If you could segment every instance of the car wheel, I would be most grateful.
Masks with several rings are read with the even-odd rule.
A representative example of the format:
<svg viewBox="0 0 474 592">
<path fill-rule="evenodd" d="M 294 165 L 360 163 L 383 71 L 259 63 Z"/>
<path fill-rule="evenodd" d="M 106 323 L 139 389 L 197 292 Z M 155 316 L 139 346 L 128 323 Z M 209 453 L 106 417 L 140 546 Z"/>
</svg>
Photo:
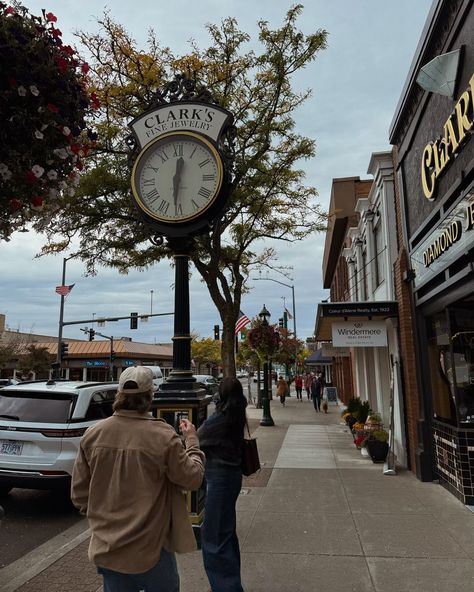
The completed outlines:
<svg viewBox="0 0 474 592">
<path fill-rule="evenodd" d="M 0 496 L 3 497 L 7 495 L 11 491 L 12 487 L 7 485 L 0 485 Z"/>
</svg>

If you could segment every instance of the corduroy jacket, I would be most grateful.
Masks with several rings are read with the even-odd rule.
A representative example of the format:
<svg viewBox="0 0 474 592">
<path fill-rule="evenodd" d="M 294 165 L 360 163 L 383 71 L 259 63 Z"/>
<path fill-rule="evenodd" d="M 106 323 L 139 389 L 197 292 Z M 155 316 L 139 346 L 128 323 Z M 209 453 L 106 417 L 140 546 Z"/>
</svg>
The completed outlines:
<svg viewBox="0 0 474 592">
<path fill-rule="evenodd" d="M 188 514 L 184 490 L 196 490 L 201 484 L 204 472 L 204 454 L 200 451 L 197 437 L 193 434 L 188 436 L 185 449 L 180 438 L 172 427 L 162 420 L 136 411 L 120 410 L 89 428 L 82 438 L 73 471 L 71 491 L 73 504 L 88 518 L 92 534 L 89 549 L 89 559 L 98 566 L 125 573 L 142 573 L 152 568 L 158 561 L 163 547 L 169 551 L 186 552 L 195 550 L 196 545 Z"/>
</svg>

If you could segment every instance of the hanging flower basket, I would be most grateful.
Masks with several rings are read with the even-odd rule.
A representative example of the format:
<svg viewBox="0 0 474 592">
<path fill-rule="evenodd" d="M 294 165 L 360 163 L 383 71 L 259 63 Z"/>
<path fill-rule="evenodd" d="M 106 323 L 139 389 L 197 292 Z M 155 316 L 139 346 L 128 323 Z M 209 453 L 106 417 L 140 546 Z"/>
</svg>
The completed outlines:
<svg viewBox="0 0 474 592">
<path fill-rule="evenodd" d="M 252 327 L 247 334 L 247 338 L 250 348 L 256 352 L 260 359 L 264 361 L 273 356 L 277 352 L 280 341 L 279 334 L 272 325 L 265 324 L 260 321 L 255 321 Z"/>
<path fill-rule="evenodd" d="M 54 14 L 43 11 L 42 17 L 33 16 L 17 2 L 10 6 L 0 1 L 0 45 L 2 49 L 2 65 L 0 69 L 0 196 L 0 238 L 7 239 L 14 230 L 24 227 L 25 223 L 43 217 L 48 208 L 57 209 L 64 197 L 72 194 L 79 181 L 79 172 L 83 167 L 83 159 L 94 146 L 96 135 L 86 127 L 86 118 L 99 104 L 97 97 L 87 89 L 88 64 L 80 61 L 73 48 L 63 44 Z"/>
</svg>

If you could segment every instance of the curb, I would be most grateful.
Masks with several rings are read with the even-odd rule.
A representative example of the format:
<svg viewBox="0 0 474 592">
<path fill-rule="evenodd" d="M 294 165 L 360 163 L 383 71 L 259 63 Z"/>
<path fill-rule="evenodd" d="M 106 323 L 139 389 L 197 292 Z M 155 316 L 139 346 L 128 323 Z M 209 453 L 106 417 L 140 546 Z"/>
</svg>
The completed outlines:
<svg viewBox="0 0 474 592">
<path fill-rule="evenodd" d="M 19 559 L 0 570 L 0 581 L 5 583 L 0 584 L 0 592 L 13 592 L 46 569 L 62 557 L 68 553 L 84 541 L 90 536 L 90 531 L 88 527 L 84 529 L 88 522 L 84 519 L 38 547 L 34 549 Z"/>
</svg>

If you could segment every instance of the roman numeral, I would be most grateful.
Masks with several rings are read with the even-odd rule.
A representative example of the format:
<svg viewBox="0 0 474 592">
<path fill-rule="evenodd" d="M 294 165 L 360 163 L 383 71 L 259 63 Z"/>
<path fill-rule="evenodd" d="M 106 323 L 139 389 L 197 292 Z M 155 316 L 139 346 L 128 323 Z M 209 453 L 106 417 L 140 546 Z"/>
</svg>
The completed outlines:
<svg viewBox="0 0 474 592">
<path fill-rule="evenodd" d="M 215 179 L 215 175 L 213 174 L 203 174 L 202 176 L 202 180 L 203 182 L 212 181 Z"/>
<path fill-rule="evenodd" d="M 201 167 L 201 168 L 207 165 L 210 161 L 210 159 L 208 158 L 203 161 L 199 163 L 199 167 Z"/>
<path fill-rule="evenodd" d="M 182 206 L 181 204 L 177 204 L 175 207 L 175 216 L 181 215 L 183 214 L 182 210 Z"/>
<path fill-rule="evenodd" d="M 157 153 L 158 155 L 161 159 L 162 163 L 166 162 L 166 159 L 167 161 L 169 157 L 168 156 L 163 149 L 162 151 L 161 151 Z"/>
<path fill-rule="evenodd" d="M 161 213 L 166 214 L 168 210 L 170 203 L 163 199 L 158 207 L 158 209 Z"/>
<path fill-rule="evenodd" d="M 183 145 L 181 144 L 177 144 L 179 145 L 175 145 L 173 149 L 174 149 L 173 156 L 176 157 L 182 157 L 183 155 Z"/>
<path fill-rule="evenodd" d="M 208 189 L 202 186 L 198 192 L 198 195 L 206 199 L 208 199 L 212 192 Z"/>
<path fill-rule="evenodd" d="M 195 147 L 191 154 L 189 158 L 191 159 L 193 158 L 194 154 L 196 151 L 197 147 Z"/>
<path fill-rule="evenodd" d="M 191 201 L 193 205 L 194 209 L 194 211 L 196 211 L 200 209 L 200 206 L 192 199 Z"/>
<path fill-rule="evenodd" d="M 147 200 L 151 203 L 152 203 L 158 199 L 160 197 L 158 193 L 157 189 L 153 189 L 148 193 L 146 195 Z"/>
<path fill-rule="evenodd" d="M 151 169 L 153 172 L 158 173 L 159 169 L 154 167 L 150 165 L 149 166 L 148 164 L 147 169 Z"/>
<path fill-rule="evenodd" d="M 143 182 L 143 186 L 151 186 L 155 185 L 155 179 L 151 178 L 153 179 L 144 179 Z"/>
</svg>

